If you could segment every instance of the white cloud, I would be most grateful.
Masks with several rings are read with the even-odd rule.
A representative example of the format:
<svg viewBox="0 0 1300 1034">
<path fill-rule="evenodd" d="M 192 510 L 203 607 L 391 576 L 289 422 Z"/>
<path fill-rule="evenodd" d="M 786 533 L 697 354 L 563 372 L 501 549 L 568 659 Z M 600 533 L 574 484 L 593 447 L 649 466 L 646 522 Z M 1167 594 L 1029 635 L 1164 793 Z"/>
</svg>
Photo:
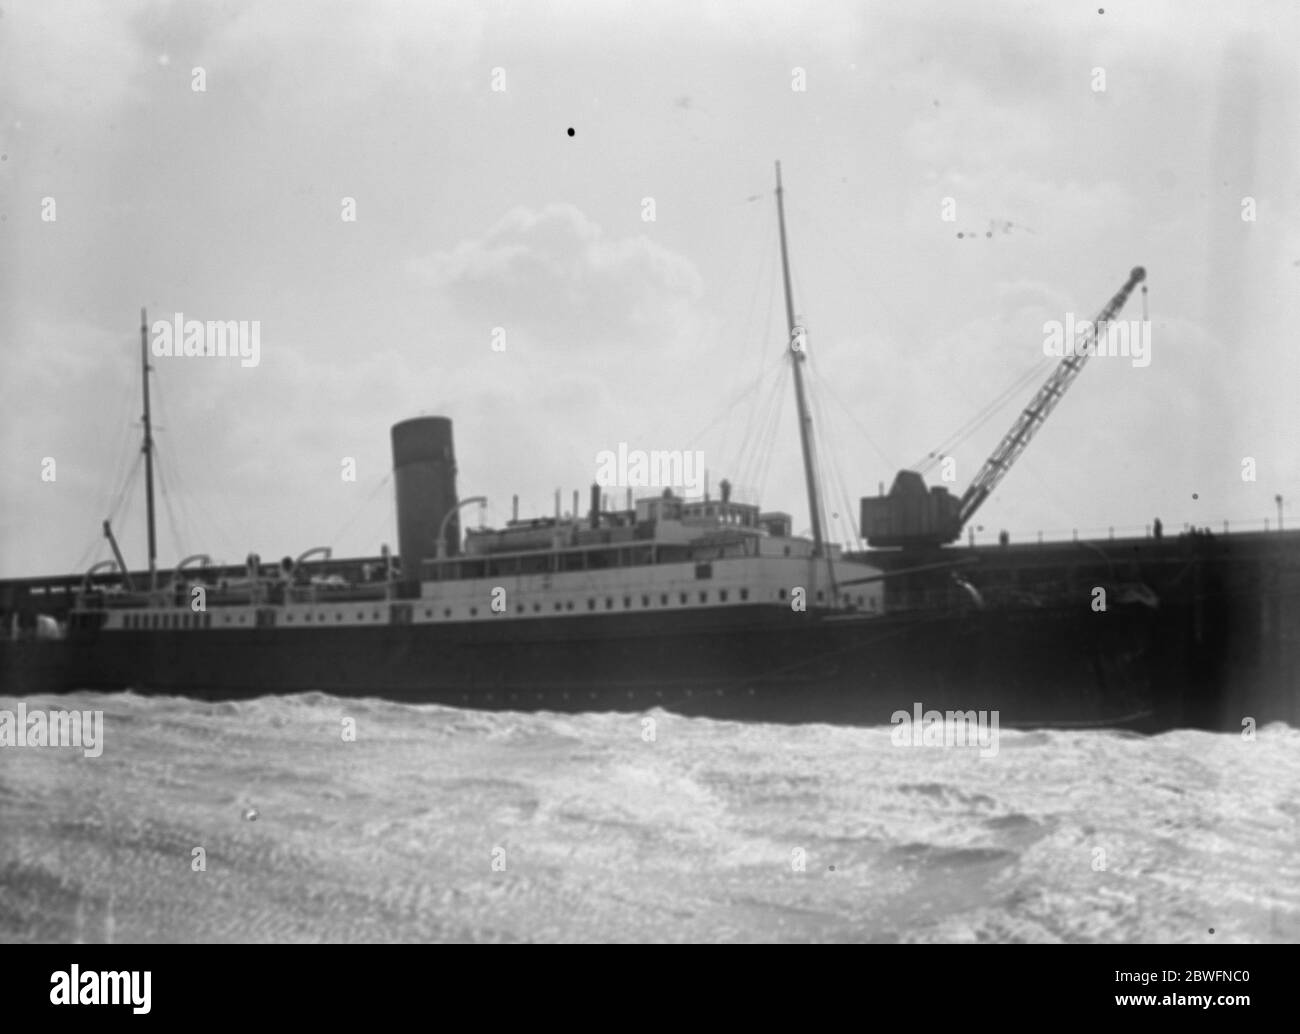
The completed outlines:
<svg viewBox="0 0 1300 1034">
<path fill-rule="evenodd" d="M 572 358 L 573 353 L 599 349 L 627 351 L 653 345 L 661 356 L 680 340 L 691 322 L 691 306 L 702 297 L 702 280 L 693 263 L 643 235 L 612 239 L 573 205 L 554 204 L 537 211 L 514 208 L 482 236 L 412 262 L 411 270 L 424 278 L 451 304 L 458 315 L 545 343 L 552 353 Z"/>
</svg>

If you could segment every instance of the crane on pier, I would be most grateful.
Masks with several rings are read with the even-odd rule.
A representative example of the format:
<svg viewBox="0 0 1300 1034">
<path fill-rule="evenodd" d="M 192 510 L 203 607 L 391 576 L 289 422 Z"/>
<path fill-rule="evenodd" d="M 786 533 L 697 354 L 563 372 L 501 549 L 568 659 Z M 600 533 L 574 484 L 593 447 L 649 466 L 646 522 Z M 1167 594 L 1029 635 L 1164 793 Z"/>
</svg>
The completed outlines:
<svg viewBox="0 0 1300 1034">
<path fill-rule="evenodd" d="M 861 532 L 872 547 L 913 547 L 942 545 L 957 540 L 967 524 L 1014 464 L 1096 350 L 1098 327 L 1104 327 L 1120 312 L 1133 290 L 1145 279 L 1145 269 L 1135 266 L 1128 279 L 1092 323 L 1083 326 L 1079 337 L 1013 424 L 961 497 L 956 497 L 939 485 L 927 490 L 922 476 L 914 470 L 899 471 L 888 495 L 861 499 Z"/>
</svg>

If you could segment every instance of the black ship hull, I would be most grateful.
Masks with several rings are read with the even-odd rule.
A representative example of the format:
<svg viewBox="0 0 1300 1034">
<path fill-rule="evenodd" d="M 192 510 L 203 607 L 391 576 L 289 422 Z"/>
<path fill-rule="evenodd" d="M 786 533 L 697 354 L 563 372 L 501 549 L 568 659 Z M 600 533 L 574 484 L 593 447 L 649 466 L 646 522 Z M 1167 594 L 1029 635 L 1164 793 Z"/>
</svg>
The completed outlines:
<svg viewBox="0 0 1300 1034">
<path fill-rule="evenodd" d="M 1077 607 L 921 612 L 878 617 L 838 613 L 792 614 L 787 606 L 754 606 L 679 613 L 577 615 L 516 621 L 326 628 L 211 630 L 141 630 L 75 629 L 62 641 L 12 641 L 0 644 L 0 684 L 8 695 L 93 690 L 179 695 L 206 700 L 249 698 L 274 693 L 314 692 L 481 709 L 638 712 L 651 709 L 730 720 L 887 725 L 896 711 L 997 711 L 1004 727 L 1072 725 L 1159 727 L 1164 709 L 1150 678 L 1149 612 L 1138 606 L 1082 615 Z"/>
</svg>

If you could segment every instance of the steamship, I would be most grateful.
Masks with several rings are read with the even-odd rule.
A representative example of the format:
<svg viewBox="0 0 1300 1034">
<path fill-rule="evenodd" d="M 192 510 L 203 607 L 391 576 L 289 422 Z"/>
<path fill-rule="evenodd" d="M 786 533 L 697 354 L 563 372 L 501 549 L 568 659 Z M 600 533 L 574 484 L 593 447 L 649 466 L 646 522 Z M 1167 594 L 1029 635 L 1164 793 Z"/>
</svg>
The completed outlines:
<svg viewBox="0 0 1300 1034">
<path fill-rule="evenodd" d="M 150 566 L 146 585 L 132 579 L 107 521 L 116 573 L 88 575 L 60 635 L 7 636 L 0 645 L 4 692 L 103 690 L 225 699 L 310 691 L 484 709 L 571 711 L 665 711 L 725 719 L 877 725 L 915 707 L 998 711 L 1006 725 L 1123 724 L 1143 721 L 1154 708 L 1147 664 L 1149 606 L 1117 585 L 1113 607 L 1096 614 L 1079 595 L 989 600 L 945 543 L 951 541 L 1045 416 L 1087 356 L 1070 356 L 1026 425 L 996 452 L 992 469 L 961 501 L 901 473 L 890 495 L 862 500 L 862 532 L 877 549 L 849 554 L 824 536 L 803 376 L 805 335 L 794 319 L 779 164 L 776 192 L 787 321 L 811 528 L 811 536 L 793 535 L 790 516 L 733 499 L 725 481 L 717 498 L 687 499 L 667 489 L 610 510 L 594 485 L 586 514 L 511 520 L 500 529 L 460 529 L 458 487 L 452 421 L 442 416 L 398 422 L 391 433 L 399 554 L 323 578 L 307 555 L 270 564 L 253 555 L 239 574 L 183 565 L 163 580 L 154 561 L 148 343 L 141 332 Z M 1117 311 L 1140 277 L 1137 269 L 1106 311 Z"/>
</svg>

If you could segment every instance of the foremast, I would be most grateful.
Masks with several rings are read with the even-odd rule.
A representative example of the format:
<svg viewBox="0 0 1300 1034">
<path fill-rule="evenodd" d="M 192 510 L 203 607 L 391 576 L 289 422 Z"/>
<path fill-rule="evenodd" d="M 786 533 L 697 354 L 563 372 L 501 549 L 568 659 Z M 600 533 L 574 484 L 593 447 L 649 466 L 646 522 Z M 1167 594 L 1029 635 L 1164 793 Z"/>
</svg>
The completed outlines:
<svg viewBox="0 0 1300 1034">
<path fill-rule="evenodd" d="M 148 330 L 146 310 L 141 308 L 141 353 L 143 396 L 143 441 L 142 450 L 145 460 L 149 583 L 150 593 L 157 591 L 156 545 L 153 475 L 153 445 L 148 374 L 150 369 L 149 364 Z"/>
</svg>

